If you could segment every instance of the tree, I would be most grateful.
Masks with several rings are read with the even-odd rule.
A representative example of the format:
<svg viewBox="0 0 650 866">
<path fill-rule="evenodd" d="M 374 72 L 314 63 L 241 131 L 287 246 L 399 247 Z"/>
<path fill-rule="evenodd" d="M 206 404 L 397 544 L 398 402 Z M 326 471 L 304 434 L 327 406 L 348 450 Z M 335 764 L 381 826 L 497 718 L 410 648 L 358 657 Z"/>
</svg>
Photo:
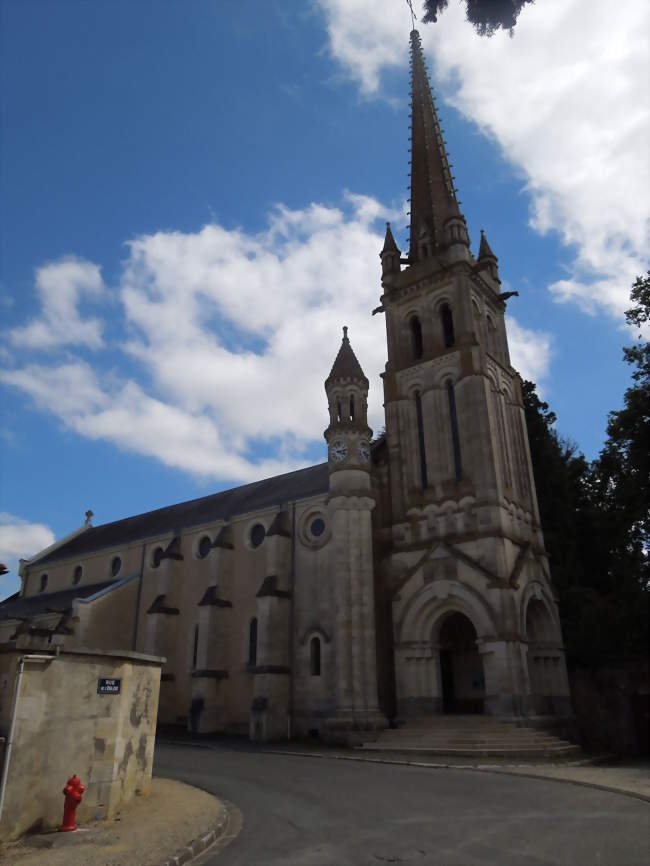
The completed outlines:
<svg viewBox="0 0 650 866">
<path fill-rule="evenodd" d="M 466 8 L 467 19 L 475 28 L 478 34 L 482 36 L 491 36 L 499 29 L 509 30 L 512 36 L 520 11 L 524 6 L 535 1 L 533 0 L 464 0 Z M 423 23 L 436 23 L 438 15 L 448 6 L 449 0 L 425 0 L 424 4 L 425 12 Z"/>
<path fill-rule="evenodd" d="M 626 390 L 623 409 L 609 413 L 606 442 L 597 460 L 589 465 L 574 445 L 564 442 L 554 429 L 556 416 L 538 396 L 533 382 L 524 382 L 522 389 L 543 531 L 558 599 L 569 664 L 593 664 L 611 655 L 644 654 L 647 646 L 650 599 L 650 492 L 649 488 L 650 462 L 648 444 L 650 437 L 650 345 L 641 335 L 634 345 L 624 349 L 624 357 L 634 368 L 632 385 Z M 625 313 L 628 324 L 641 328 L 650 321 L 650 272 L 646 278 L 638 278 L 632 288 L 633 307 Z"/>
</svg>

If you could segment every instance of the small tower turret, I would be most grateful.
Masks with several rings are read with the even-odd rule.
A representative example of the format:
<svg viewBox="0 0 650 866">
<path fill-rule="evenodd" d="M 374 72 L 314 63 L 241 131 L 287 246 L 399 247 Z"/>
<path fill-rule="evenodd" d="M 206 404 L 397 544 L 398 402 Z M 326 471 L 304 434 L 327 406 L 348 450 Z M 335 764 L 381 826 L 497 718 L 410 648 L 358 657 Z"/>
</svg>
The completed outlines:
<svg viewBox="0 0 650 866">
<path fill-rule="evenodd" d="M 481 238 L 477 262 L 480 269 L 484 269 L 499 286 L 501 283 L 498 270 L 498 260 L 491 249 L 486 237 L 483 229 L 481 229 Z"/>
<path fill-rule="evenodd" d="M 359 730 L 370 730 L 384 727 L 386 722 L 378 708 L 376 659 L 372 513 L 375 504 L 371 489 L 370 464 L 370 437 L 372 433 L 367 423 L 367 400 L 369 383 L 353 351 L 344 326 L 342 343 L 325 386 L 329 405 L 330 423 L 324 434 L 328 444 L 329 482 L 328 511 L 332 534 L 330 557 L 334 566 L 331 583 L 336 619 L 333 641 L 337 668 L 335 705 L 324 723 L 324 736 L 328 741 L 352 743 Z"/>
<path fill-rule="evenodd" d="M 385 284 L 391 281 L 391 275 L 400 273 L 400 258 L 401 252 L 396 243 L 389 223 L 387 221 L 384 245 L 380 255 L 382 267 L 382 282 Z"/>
<path fill-rule="evenodd" d="M 324 434 L 328 445 L 330 474 L 330 489 L 340 488 L 347 480 L 357 489 L 369 487 L 370 438 L 372 434 L 367 422 L 367 402 L 369 383 L 352 349 L 347 333 L 348 327 L 344 325 L 342 343 L 325 386 L 328 400 L 330 423 Z M 340 474 L 344 469 L 348 474 L 346 479 L 333 477 Z"/>
</svg>

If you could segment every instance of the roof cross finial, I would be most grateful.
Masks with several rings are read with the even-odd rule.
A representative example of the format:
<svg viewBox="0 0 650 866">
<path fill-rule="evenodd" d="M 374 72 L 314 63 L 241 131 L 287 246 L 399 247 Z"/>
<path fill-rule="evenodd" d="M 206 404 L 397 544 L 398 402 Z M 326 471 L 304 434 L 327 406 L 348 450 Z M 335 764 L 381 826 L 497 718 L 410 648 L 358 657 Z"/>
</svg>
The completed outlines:
<svg viewBox="0 0 650 866">
<path fill-rule="evenodd" d="M 406 0 L 407 6 L 409 7 L 412 23 L 412 30 L 415 30 L 415 21 L 417 20 L 417 16 L 415 14 L 413 9 L 412 0 Z"/>
</svg>

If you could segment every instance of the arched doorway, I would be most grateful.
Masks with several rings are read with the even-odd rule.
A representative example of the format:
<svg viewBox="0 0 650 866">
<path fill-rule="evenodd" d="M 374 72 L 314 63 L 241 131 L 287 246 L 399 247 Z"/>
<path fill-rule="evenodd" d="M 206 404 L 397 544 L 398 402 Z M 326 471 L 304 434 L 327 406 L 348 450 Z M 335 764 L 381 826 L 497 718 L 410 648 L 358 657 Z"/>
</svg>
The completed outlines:
<svg viewBox="0 0 650 866">
<path fill-rule="evenodd" d="M 453 612 L 448 615 L 440 625 L 438 640 L 440 664 L 440 680 L 442 696 L 443 713 L 484 713 L 485 684 L 482 659 L 478 651 L 476 630 L 470 619 L 460 612 Z"/>
<path fill-rule="evenodd" d="M 545 605 L 540 599 L 532 598 L 527 606 L 525 623 L 528 646 L 528 669 L 531 693 L 533 700 L 533 708 L 536 713 L 544 715 L 553 713 L 553 703 L 554 681 L 556 677 L 555 667 L 559 664 L 555 653 L 549 651 L 553 644 L 553 625 Z"/>
</svg>

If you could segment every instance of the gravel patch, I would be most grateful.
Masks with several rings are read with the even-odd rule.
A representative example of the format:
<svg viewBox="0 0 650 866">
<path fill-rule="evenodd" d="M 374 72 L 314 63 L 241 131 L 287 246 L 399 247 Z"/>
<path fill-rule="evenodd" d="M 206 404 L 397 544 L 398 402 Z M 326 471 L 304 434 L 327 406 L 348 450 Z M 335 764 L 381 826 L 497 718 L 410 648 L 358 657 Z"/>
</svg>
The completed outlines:
<svg viewBox="0 0 650 866">
<path fill-rule="evenodd" d="M 225 822 L 225 808 L 219 800 L 206 792 L 179 782 L 155 777 L 152 781 L 151 794 L 147 797 L 135 797 L 116 818 L 82 826 L 77 832 L 62 834 L 57 833 L 26 837 L 18 843 L 0 846 L 0 860 L 3 866 L 67 866 L 159 866 L 194 841 Z"/>
</svg>

